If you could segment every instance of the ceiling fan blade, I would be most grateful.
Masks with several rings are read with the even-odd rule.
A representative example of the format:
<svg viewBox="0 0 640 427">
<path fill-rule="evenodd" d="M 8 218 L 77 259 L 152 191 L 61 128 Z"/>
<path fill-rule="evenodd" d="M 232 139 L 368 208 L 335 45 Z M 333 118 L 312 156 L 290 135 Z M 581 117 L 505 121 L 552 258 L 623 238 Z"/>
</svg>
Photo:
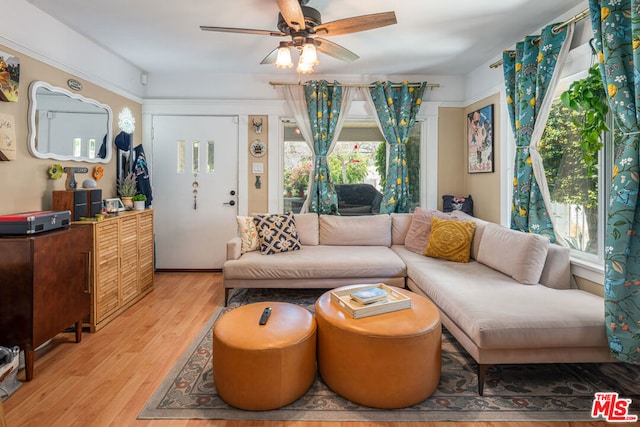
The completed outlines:
<svg viewBox="0 0 640 427">
<path fill-rule="evenodd" d="M 260 63 L 261 64 L 272 64 L 276 62 L 277 56 L 278 48 L 274 48 Z"/>
<path fill-rule="evenodd" d="M 304 31 L 305 27 L 305 18 L 300 4 L 298 0 L 276 0 L 279 9 L 281 14 L 287 23 L 290 27 L 299 29 Z"/>
<path fill-rule="evenodd" d="M 374 29 L 398 23 L 394 12 L 384 12 L 368 15 L 364 15 L 343 19 L 321 24 L 314 28 L 314 33 L 329 36 L 341 35 Z"/>
<path fill-rule="evenodd" d="M 204 26 L 200 26 L 200 29 L 204 31 L 223 32 L 233 33 L 252 34 L 258 35 L 279 36 L 286 36 L 286 34 L 279 31 L 275 31 L 254 29 L 224 27 Z"/>
<path fill-rule="evenodd" d="M 345 48 L 335 43 L 325 39 L 321 38 L 315 38 L 314 43 L 318 51 L 340 60 L 347 62 L 352 62 L 360 58 L 359 56 Z"/>
</svg>

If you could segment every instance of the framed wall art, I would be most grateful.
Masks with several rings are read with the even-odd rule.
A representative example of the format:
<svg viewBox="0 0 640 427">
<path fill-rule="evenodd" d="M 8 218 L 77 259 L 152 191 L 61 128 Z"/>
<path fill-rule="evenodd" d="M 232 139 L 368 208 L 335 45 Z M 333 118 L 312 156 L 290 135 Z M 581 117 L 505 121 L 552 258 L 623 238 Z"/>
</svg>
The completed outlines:
<svg viewBox="0 0 640 427">
<path fill-rule="evenodd" d="M 467 119 L 468 173 L 481 173 L 494 172 L 494 154 L 493 103 L 487 106 L 474 111 L 468 114 Z"/>
<path fill-rule="evenodd" d="M 7 102 L 18 102 L 20 70 L 20 63 L 19 58 L 8 53 L 0 51 L 0 101 Z"/>
<path fill-rule="evenodd" d="M 0 161 L 16 160 L 16 147 L 15 120 L 13 114 L 8 114 L 0 113 Z"/>
</svg>

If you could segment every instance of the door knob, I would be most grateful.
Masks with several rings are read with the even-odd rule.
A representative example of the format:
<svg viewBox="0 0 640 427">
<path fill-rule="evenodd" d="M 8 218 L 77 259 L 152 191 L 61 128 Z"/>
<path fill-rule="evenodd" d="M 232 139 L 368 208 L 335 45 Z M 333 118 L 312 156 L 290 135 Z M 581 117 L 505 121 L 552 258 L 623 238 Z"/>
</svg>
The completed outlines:
<svg viewBox="0 0 640 427">
<path fill-rule="evenodd" d="M 237 203 L 233 200 L 231 200 L 231 201 L 223 203 L 223 205 L 228 205 L 233 206 Z"/>
</svg>

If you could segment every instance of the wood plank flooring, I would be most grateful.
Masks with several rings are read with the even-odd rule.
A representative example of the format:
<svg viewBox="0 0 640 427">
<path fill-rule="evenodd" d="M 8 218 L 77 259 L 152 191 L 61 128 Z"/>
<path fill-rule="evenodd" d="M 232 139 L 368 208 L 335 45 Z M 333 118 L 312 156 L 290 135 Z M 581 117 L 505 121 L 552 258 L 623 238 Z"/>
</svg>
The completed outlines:
<svg viewBox="0 0 640 427">
<path fill-rule="evenodd" d="M 519 427 L 544 426 L 564 427 L 605 426 L 605 422 L 577 423 L 493 423 L 489 422 L 427 423 L 316 422 L 286 422 L 199 420 L 136 420 L 138 413 L 169 371 L 222 301 L 223 295 L 221 273 L 156 273 L 154 291 L 96 334 L 84 333 L 81 343 L 75 344 L 73 333 L 59 334 L 48 347 L 37 352 L 33 380 L 22 385 L 19 390 L 3 404 L 7 427 L 45 426 L 49 427 L 98 426 L 166 427 L 173 426 L 197 427 L 204 426 L 229 427 L 251 427 L 256 426 L 279 427 L 362 427 L 375 426 L 398 427 L 434 426 L 465 427 L 506 427 L 515 424 Z M 19 378 L 25 378 L 22 370 Z"/>
</svg>

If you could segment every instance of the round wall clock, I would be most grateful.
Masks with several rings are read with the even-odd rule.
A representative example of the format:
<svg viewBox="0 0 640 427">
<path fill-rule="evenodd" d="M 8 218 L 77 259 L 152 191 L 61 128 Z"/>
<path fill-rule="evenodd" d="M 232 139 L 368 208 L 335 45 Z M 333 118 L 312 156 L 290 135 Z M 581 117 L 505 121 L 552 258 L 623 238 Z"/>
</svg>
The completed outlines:
<svg viewBox="0 0 640 427">
<path fill-rule="evenodd" d="M 250 147 L 250 151 L 253 156 L 258 157 L 262 157 L 266 152 L 266 146 L 261 140 L 257 139 L 251 143 Z"/>
</svg>

